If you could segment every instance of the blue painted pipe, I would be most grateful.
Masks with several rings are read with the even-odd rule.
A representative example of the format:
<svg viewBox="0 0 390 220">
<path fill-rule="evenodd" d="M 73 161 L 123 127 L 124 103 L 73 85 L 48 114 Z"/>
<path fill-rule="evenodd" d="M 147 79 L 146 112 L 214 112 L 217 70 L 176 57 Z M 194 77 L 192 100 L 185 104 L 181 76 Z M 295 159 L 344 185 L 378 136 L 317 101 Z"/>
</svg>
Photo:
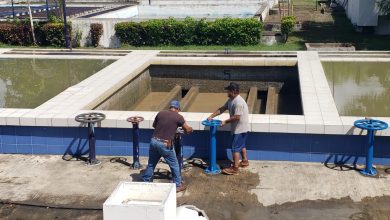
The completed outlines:
<svg viewBox="0 0 390 220">
<path fill-rule="evenodd" d="M 218 170 L 216 163 L 216 142 L 216 135 L 217 127 L 215 126 L 211 126 L 210 129 L 210 153 L 209 151 L 210 159 L 210 165 L 209 170 L 212 171 Z"/>
<path fill-rule="evenodd" d="M 372 130 L 368 130 L 368 135 L 367 133 L 368 141 L 368 147 L 366 161 L 366 166 L 363 174 L 375 176 L 377 173 L 376 169 L 373 167 L 373 163 L 374 145 L 374 131 Z"/>
<path fill-rule="evenodd" d="M 133 161 L 132 168 L 135 169 L 140 169 L 141 166 L 139 160 L 139 127 L 138 123 L 132 123 L 133 125 L 132 134 L 133 132 Z"/>
<path fill-rule="evenodd" d="M 214 120 L 210 121 L 206 120 L 202 122 L 203 125 L 211 127 L 210 128 L 210 137 L 209 156 L 209 165 L 205 170 L 206 173 L 209 174 L 217 174 L 221 173 L 221 171 L 217 165 L 216 158 L 216 154 L 217 142 L 216 138 L 217 128 L 218 127 L 221 125 L 221 121 L 217 120 Z"/>
</svg>

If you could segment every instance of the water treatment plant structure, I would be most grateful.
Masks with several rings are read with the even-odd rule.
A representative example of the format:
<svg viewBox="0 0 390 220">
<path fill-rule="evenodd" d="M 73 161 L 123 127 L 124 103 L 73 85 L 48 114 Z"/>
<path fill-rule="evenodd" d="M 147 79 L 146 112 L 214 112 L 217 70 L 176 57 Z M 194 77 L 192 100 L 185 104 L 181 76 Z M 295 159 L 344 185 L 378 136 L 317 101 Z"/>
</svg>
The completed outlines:
<svg viewBox="0 0 390 220">
<path fill-rule="evenodd" d="M 39 60 L 71 59 L 94 60 L 108 59 L 113 61 L 91 76 L 71 86 L 35 108 L 2 108 L 0 112 L 1 133 L 0 131 L 1 153 L 46 154 L 85 154 L 89 151 L 85 126 L 75 121 L 75 115 L 93 111 L 105 114 L 106 118 L 98 124 L 95 130 L 96 140 L 96 151 L 98 155 L 132 156 L 132 144 L 131 125 L 126 119 L 131 116 L 142 116 L 145 120 L 139 124 L 140 130 L 140 156 L 147 156 L 154 118 L 158 111 L 167 107 L 167 102 L 174 98 L 181 100 L 184 108 L 182 114 L 195 131 L 193 134 L 184 136 L 184 157 L 208 157 L 208 132 L 201 122 L 217 107 L 227 99 L 222 88 L 227 82 L 236 81 L 242 85 L 242 96 L 246 98 L 251 110 L 250 119 L 251 130 L 248 140 L 248 157 L 252 160 L 277 160 L 313 162 L 364 163 L 366 150 L 366 132 L 354 127 L 354 121 L 365 116 L 371 116 L 390 123 L 389 115 L 350 115 L 340 114 L 332 93 L 332 89 L 323 68 L 323 63 L 336 63 L 344 62 L 389 64 L 390 58 L 388 52 L 321 52 L 309 51 L 287 52 L 188 52 L 166 51 L 137 51 L 109 50 L 104 52 L 84 50 L 75 50 L 71 52 L 56 50 L 1 49 L 0 60 L 18 60 L 22 59 Z M 390 164 L 390 149 L 387 145 L 390 133 L 387 129 L 376 133 L 376 144 L 374 163 L 379 164 Z M 230 156 L 229 126 L 218 128 L 217 136 L 218 142 L 217 156 L 221 159 Z M 218 118 L 225 119 L 229 116 L 225 113 Z M 347 91 L 341 95 L 350 96 Z M 384 85 L 382 93 L 387 90 Z"/>
</svg>

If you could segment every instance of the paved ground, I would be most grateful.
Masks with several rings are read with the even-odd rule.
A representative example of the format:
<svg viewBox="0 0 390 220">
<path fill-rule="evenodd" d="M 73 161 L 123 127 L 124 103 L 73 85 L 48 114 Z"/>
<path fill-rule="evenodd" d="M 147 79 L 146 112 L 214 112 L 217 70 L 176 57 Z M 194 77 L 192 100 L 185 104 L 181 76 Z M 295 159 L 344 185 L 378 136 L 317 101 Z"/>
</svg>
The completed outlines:
<svg viewBox="0 0 390 220">
<path fill-rule="evenodd" d="M 189 184 L 188 190 L 184 193 L 178 195 L 178 204 L 193 204 L 206 211 L 211 219 L 346 219 L 381 219 L 390 220 L 390 175 L 381 168 L 379 178 L 365 178 L 353 169 L 332 169 L 331 164 L 327 167 L 322 164 L 256 161 L 251 161 L 250 168 L 243 170 L 239 176 L 227 176 L 223 175 L 207 176 L 201 171 L 204 164 L 201 160 L 193 160 L 184 174 L 185 179 Z M 112 158 L 101 158 L 102 164 L 94 167 L 86 166 L 80 161 L 67 161 L 58 156 L 14 155 L 0 155 L 0 197 L 3 202 L 0 206 L 0 219 L 102 219 L 101 207 L 104 201 L 119 182 L 124 180 L 133 181 L 139 181 L 140 176 L 139 171 L 132 170 L 124 163 L 113 162 Z M 156 175 L 156 181 L 164 182 L 168 180 L 169 173 L 165 164 L 159 163 Z M 8 204 L 4 201 L 13 202 L 17 204 Z M 144 165 L 146 158 L 141 158 Z M 45 208 L 50 205 L 54 208 Z"/>
</svg>

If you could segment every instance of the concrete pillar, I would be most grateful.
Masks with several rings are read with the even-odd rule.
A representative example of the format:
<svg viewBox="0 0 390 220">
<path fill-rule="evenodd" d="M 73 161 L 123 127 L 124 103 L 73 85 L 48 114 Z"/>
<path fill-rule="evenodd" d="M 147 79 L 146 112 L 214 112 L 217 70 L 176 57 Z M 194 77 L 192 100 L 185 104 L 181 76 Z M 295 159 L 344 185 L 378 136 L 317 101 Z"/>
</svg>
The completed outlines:
<svg viewBox="0 0 390 220">
<path fill-rule="evenodd" d="M 270 87 L 269 86 L 267 95 L 266 112 L 264 113 L 269 114 L 277 114 L 278 108 L 278 95 L 277 88 L 275 87 Z"/>
<path fill-rule="evenodd" d="M 187 111 L 190 107 L 196 98 L 199 93 L 199 87 L 191 87 L 190 89 L 185 96 L 181 101 L 181 103 L 182 111 Z"/>
<path fill-rule="evenodd" d="M 256 103 L 258 103 L 257 101 L 258 97 L 257 95 L 258 91 L 257 87 L 251 87 L 248 94 L 247 100 L 248 110 L 250 114 L 251 114 L 255 113 Z"/>
<path fill-rule="evenodd" d="M 164 99 L 162 99 L 159 105 L 155 105 L 157 106 L 151 111 L 159 111 L 165 109 L 166 109 L 169 107 L 169 103 L 173 100 L 181 100 L 182 93 L 182 89 L 181 86 L 178 85 L 174 87 Z"/>
</svg>

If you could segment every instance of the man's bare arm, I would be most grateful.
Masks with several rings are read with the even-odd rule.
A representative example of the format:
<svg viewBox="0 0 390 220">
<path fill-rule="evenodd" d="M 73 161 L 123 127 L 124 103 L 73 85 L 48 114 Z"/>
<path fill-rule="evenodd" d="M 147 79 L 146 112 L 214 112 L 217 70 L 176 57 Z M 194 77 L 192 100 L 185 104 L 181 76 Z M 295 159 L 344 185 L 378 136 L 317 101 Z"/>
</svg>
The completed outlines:
<svg viewBox="0 0 390 220">
<path fill-rule="evenodd" d="M 219 108 L 217 111 L 216 111 L 207 118 L 207 120 L 211 121 L 213 118 L 221 114 L 221 112 Z"/>
<path fill-rule="evenodd" d="M 189 134 L 193 132 L 193 128 L 191 127 L 186 123 L 184 123 L 182 127 L 186 134 Z"/>
<path fill-rule="evenodd" d="M 224 121 L 223 120 L 221 126 L 225 126 L 223 125 L 236 121 L 240 120 L 240 115 L 235 115 L 233 116 L 228 119 Z"/>
</svg>

